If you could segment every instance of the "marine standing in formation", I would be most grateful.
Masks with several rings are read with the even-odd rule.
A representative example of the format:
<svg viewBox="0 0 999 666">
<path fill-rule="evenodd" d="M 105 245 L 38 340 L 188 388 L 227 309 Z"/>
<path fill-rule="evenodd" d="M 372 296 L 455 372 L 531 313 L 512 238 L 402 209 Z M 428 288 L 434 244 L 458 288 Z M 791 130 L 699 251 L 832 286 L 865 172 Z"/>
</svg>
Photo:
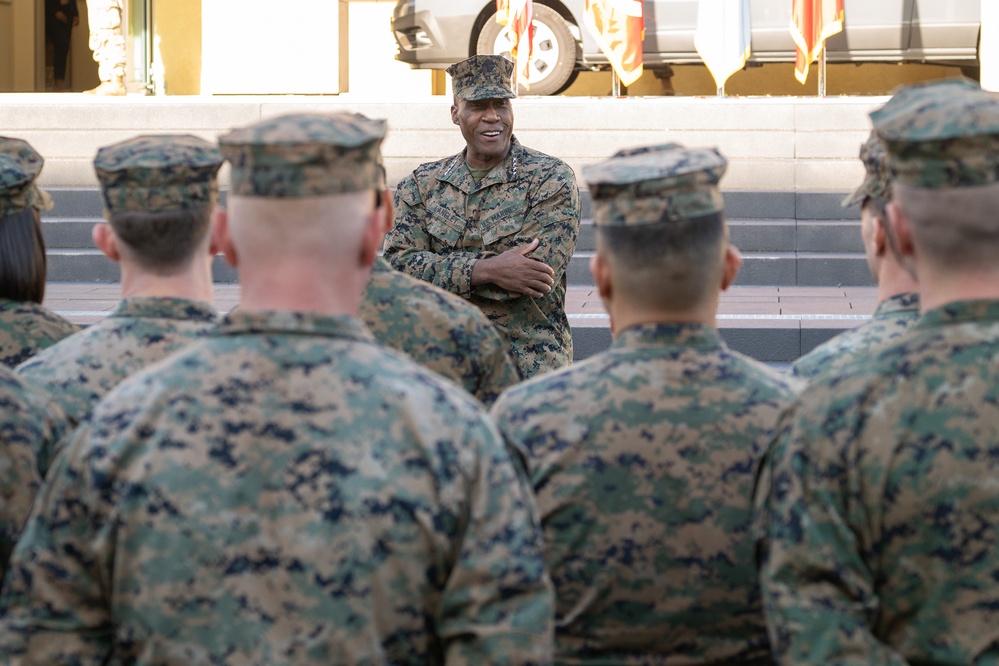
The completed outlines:
<svg viewBox="0 0 999 666">
<path fill-rule="evenodd" d="M 211 212 L 218 202 L 218 173 L 223 161 L 218 147 L 191 135 L 145 135 L 101 148 L 93 162 L 101 187 L 107 220 L 93 227 L 94 244 L 120 267 L 122 301 L 107 318 L 64 340 L 18 366 L 15 372 L 48 391 L 61 406 L 72 428 L 86 420 L 99 400 L 125 378 L 213 330 L 219 315 L 213 306 L 211 263 L 215 250 L 210 241 Z"/>
<path fill-rule="evenodd" d="M 54 206 L 48 194 L 35 184 L 45 162 L 28 142 L 15 138 L 0 137 L 0 364 L 12 368 L 41 350 L 78 331 L 79 327 L 43 306 L 47 273 L 47 262 L 40 218 L 41 211 L 49 210 Z"/>
<path fill-rule="evenodd" d="M 222 250 L 240 274 L 240 311 L 227 315 L 216 334 L 131 377 L 110 393 L 54 465 L 12 558 L 0 605 L 0 649 L 11 663 L 104 663 L 112 656 L 120 662 L 550 664 L 553 602 L 533 500 L 492 422 L 466 392 L 377 343 L 355 316 L 385 229 L 386 208 L 374 205 L 384 181 L 377 163 L 386 125 L 358 114 L 280 116 L 221 136 L 221 150 L 232 165 L 228 211 L 216 213 L 217 236 Z"/>
<path fill-rule="evenodd" d="M 781 664 L 954 664 L 995 663 L 999 658 L 999 613 L 996 609 L 999 575 L 995 536 L 999 525 L 999 449 L 999 216 L 999 164 L 999 99 L 967 80 L 948 80 L 904 88 L 871 115 L 875 134 L 884 146 L 895 185 L 888 213 L 903 261 L 912 262 L 919 279 L 921 318 L 896 342 L 873 358 L 861 358 L 837 373 L 819 375 L 782 420 L 779 434 L 763 463 L 758 492 L 762 534 L 760 573 L 772 647 Z"/>
<path fill-rule="evenodd" d="M 520 373 L 525 378 L 568 365 L 572 359 L 572 338 L 565 311 L 566 271 L 574 250 L 579 229 L 580 203 L 574 174 L 565 162 L 522 146 L 513 135 L 513 112 L 510 100 L 517 96 L 512 84 L 513 63 L 500 56 L 477 56 L 448 67 L 454 90 L 451 121 L 460 127 L 467 146 L 463 152 L 439 161 L 423 164 L 399 184 L 395 195 L 396 223 L 386 240 L 385 257 L 395 268 L 465 298 L 480 308 L 508 339 Z"/>
<path fill-rule="evenodd" d="M 867 174 L 861 185 L 842 202 L 844 207 L 859 203 L 861 207 L 861 237 L 868 265 L 877 286 L 877 307 L 870 321 L 834 337 L 792 363 L 792 373 L 797 377 L 807 379 L 824 372 L 838 372 L 857 358 L 873 356 L 882 348 L 891 344 L 917 320 L 919 312 L 918 288 L 913 269 L 900 255 L 897 240 L 889 224 L 887 207 L 892 198 L 892 181 L 886 161 L 884 147 L 873 132 L 860 150 L 860 158 Z"/>
<path fill-rule="evenodd" d="M 583 171 L 594 203 L 597 244 L 591 272 L 611 319 L 614 338 L 611 348 L 569 368 L 528 381 L 505 392 L 491 411 L 503 433 L 522 453 L 535 491 L 545 535 L 546 558 L 556 591 L 556 639 L 558 663 L 577 664 L 683 663 L 688 664 L 765 664 L 770 658 L 749 533 L 754 462 L 768 440 L 779 412 L 793 399 L 797 382 L 727 348 L 714 326 L 719 294 L 733 282 L 742 259 L 730 244 L 718 184 L 727 162 L 715 149 L 687 149 L 673 144 L 625 152 Z"/>
</svg>

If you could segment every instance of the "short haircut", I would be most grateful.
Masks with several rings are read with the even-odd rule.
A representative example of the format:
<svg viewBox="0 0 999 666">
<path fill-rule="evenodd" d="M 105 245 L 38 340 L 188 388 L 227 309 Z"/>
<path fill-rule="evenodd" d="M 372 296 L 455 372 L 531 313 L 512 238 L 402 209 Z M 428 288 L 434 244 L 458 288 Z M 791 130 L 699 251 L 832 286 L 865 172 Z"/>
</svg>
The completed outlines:
<svg viewBox="0 0 999 666">
<path fill-rule="evenodd" d="M 110 223 L 118 239 L 126 245 L 134 260 L 142 264 L 145 269 L 158 273 L 169 273 L 186 267 L 210 229 L 210 208 L 199 208 L 162 212 L 135 212 L 131 211 L 111 213 Z"/>
<path fill-rule="evenodd" d="M 4 216 L 0 216 L 0 297 L 21 302 L 32 302 L 41 304 L 44 298 L 46 279 L 47 263 L 44 241 L 39 214 L 35 209 L 29 208 L 24 210 Z"/>
<path fill-rule="evenodd" d="M 909 220 L 914 243 L 920 254 L 935 265 L 990 270 L 999 269 L 999 218 L 995 213 L 999 206 L 999 183 L 972 187 L 929 189 L 913 188 L 896 183 L 894 198 Z"/>
<path fill-rule="evenodd" d="M 861 204 L 861 209 L 869 208 L 873 216 L 887 223 L 887 206 L 888 202 L 880 197 L 867 195 L 863 200 Z"/>
<path fill-rule="evenodd" d="M 598 248 L 607 257 L 619 290 L 623 291 L 629 300 L 647 306 L 674 311 L 688 310 L 698 306 L 717 293 L 723 270 L 723 249 L 727 239 L 726 225 L 722 212 L 709 215 L 674 221 L 666 221 L 644 225 L 598 226 Z"/>
</svg>

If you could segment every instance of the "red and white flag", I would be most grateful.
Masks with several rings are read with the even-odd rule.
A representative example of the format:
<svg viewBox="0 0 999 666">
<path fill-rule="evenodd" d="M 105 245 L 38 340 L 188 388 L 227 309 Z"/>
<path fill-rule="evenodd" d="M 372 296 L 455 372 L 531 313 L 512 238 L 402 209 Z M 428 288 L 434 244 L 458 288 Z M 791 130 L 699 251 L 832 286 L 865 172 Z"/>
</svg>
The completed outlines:
<svg viewBox="0 0 999 666">
<path fill-rule="evenodd" d="M 823 52 L 825 39 L 842 31 L 844 18 L 844 0 L 792 0 L 792 18 L 790 30 L 796 46 L 795 76 L 801 84 L 806 82 L 810 64 Z"/>
<path fill-rule="evenodd" d="M 533 0 L 496 0 L 497 10 L 496 21 L 502 25 L 506 26 L 506 33 L 511 45 L 510 53 L 515 65 L 515 82 L 529 88 L 530 64 L 533 51 L 534 28 L 533 23 Z"/>
<path fill-rule="evenodd" d="M 586 24 L 623 85 L 627 86 L 637 81 L 643 72 L 643 53 L 644 25 L 643 4 L 641 0 L 586 0 L 584 18 Z"/>
</svg>

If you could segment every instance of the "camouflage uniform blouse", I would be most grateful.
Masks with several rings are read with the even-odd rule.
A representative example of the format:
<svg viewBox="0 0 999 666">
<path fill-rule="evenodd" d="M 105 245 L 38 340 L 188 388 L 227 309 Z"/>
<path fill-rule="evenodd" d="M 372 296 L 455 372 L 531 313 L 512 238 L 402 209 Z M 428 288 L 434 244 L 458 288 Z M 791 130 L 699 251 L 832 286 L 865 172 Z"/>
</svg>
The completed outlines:
<svg viewBox="0 0 999 666">
<path fill-rule="evenodd" d="M 395 270 L 383 258 L 377 258 L 360 307 L 360 316 L 380 343 L 405 353 L 419 364 L 456 382 L 487 405 L 492 403 L 503 389 L 519 381 L 517 370 L 508 351 L 508 344 L 480 311 L 463 300 L 432 285 Z"/>
<path fill-rule="evenodd" d="M 0 367 L 0 578 L 2 578 L 9 558 L 22 526 L 30 511 L 34 497 L 41 482 L 47 462 L 39 459 L 40 453 L 51 449 L 56 441 L 65 434 L 64 421 L 60 416 L 59 409 L 44 392 L 26 383 L 5 367 Z"/>
<path fill-rule="evenodd" d="M 754 465 L 782 408 L 792 400 L 797 383 L 727 348 L 715 329 L 698 325 L 645 324 L 621 331 L 609 350 L 551 375 L 532 380 L 504 392 L 491 411 L 505 436 L 524 452 L 542 519 L 547 560 L 556 590 L 556 640 L 559 664 L 765 664 L 770 658 L 749 533 Z"/>
<path fill-rule="evenodd" d="M 36 303 L 0 299 L 0 363 L 12 368 L 42 350 L 62 339 L 80 330 L 78 326 Z"/>
<path fill-rule="evenodd" d="M 16 368 L 17 373 L 50 392 L 63 409 L 72 427 L 87 419 L 98 401 L 124 378 L 172 353 L 212 330 L 217 323 L 218 314 L 209 303 L 176 298 L 137 297 L 123 299 L 111 315 L 73 337 L 42 352 Z"/>
<path fill-rule="evenodd" d="M 762 468 L 756 496 L 764 535 L 761 580 L 774 650 L 784 664 L 982 664 L 999 662 L 999 490 L 999 301 L 967 301 L 928 311 L 900 340 L 873 359 L 861 359 L 835 375 L 822 374 L 782 420 L 781 429 Z"/>
<path fill-rule="evenodd" d="M 472 301 L 508 337 L 521 375 L 527 377 L 570 364 L 572 357 L 572 338 L 564 308 L 567 266 L 574 252 L 579 227 L 580 203 L 574 173 L 563 161 L 523 147 L 513 138 L 509 155 L 476 185 L 468 170 L 463 153 L 439 161 L 423 164 L 399 184 L 395 197 L 395 227 L 386 240 L 385 257 L 397 269 Z M 472 266 L 476 260 L 495 256 L 531 241 L 537 237 L 541 244 L 529 255 L 554 269 L 554 286 L 546 296 L 538 298 L 510 293 L 492 284 L 471 287 Z"/>
<path fill-rule="evenodd" d="M 881 349 L 891 344 L 898 338 L 919 318 L 919 296 L 914 293 L 904 293 L 887 298 L 877 306 L 871 320 L 853 329 L 841 333 L 800 358 L 792 366 L 792 372 L 797 378 L 810 379 L 823 372 L 837 372 L 856 358 L 861 357 L 871 358 Z"/>
<path fill-rule="evenodd" d="M 218 332 L 122 383 L 97 406 L 93 418 L 55 463 L 13 558 L 0 609 L 0 652 L 31 663 L 165 663 L 202 664 L 527 664 L 548 662 L 552 649 L 552 591 L 544 568 L 541 537 L 533 502 L 494 427 L 471 396 L 378 343 L 357 319 L 309 314 L 240 312 L 226 316 Z"/>
</svg>

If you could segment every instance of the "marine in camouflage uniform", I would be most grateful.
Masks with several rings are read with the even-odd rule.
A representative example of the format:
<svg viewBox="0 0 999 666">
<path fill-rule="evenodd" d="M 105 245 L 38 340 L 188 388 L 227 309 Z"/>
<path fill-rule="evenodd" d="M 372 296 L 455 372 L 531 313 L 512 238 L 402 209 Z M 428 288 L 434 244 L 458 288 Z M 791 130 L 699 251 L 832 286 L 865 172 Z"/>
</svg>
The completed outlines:
<svg viewBox="0 0 999 666">
<path fill-rule="evenodd" d="M 385 245 L 385 257 L 397 269 L 463 297 L 481 309 L 509 340 L 521 375 L 527 377 L 567 365 L 572 361 L 572 338 L 565 311 L 566 271 L 578 238 L 580 203 L 574 174 L 565 162 L 522 146 L 512 134 L 513 120 L 509 99 L 516 97 L 511 81 L 513 64 L 501 56 L 477 56 L 449 67 L 455 93 L 452 120 L 461 126 L 467 145 L 462 153 L 420 166 L 399 184 L 395 194 L 396 221 Z M 517 260 L 520 254 L 518 268 L 527 282 L 514 290 L 490 281 L 476 283 L 489 261 Z"/>
<path fill-rule="evenodd" d="M 40 305 L 44 292 L 44 276 L 39 273 L 36 298 L 39 302 L 18 299 L 24 294 L 8 292 L 6 285 L 0 290 L 0 364 L 12 368 L 41 350 L 78 331 L 78 326 Z M 11 223 L 6 219 L 32 210 L 33 215 L 52 208 L 52 201 L 48 194 L 35 184 L 44 164 L 44 159 L 24 140 L 0 136 L 0 224 Z M 6 251 L 32 253 L 32 248 L 11 247 Z M 44 258 L 44 246 L 38 248 Z M 39 245 L 43 241 L 39 232 Z"/>
<path fill-rule="evenodd" d="M 98 64 L 98 75 L 102 84 L 84 93 L 106 96 L 118 96 L 126 94 L 124 79 L 126 72 L 127 55 L 124 33 L 122 0 L 88 0 L 89 47 L 93 52 L 94 59 Z"/>
<path fill-rule="evenodd" d="M 593 274 L 610 313 L 615 336 L 610 349 L 564 370 L 528 381 L 504 392 L 491 411 L 505 436 L 523 452 L 542 518 L 547 561 L 556 590 L 557 663 L 564 664 L 765 664 L 770 658 L 749 533 L 754 465 L 780 412 L 793 399 L 797 382 L 727 348 L 713 325 L 719 286 L 726 288 L 739 268 L 738 252 L 728 246 L 718 182 L 727 163 L 715 149 L 687 149 L 671 144 L 623 153 L 583 171 L 593 197 L 598 242 Z M 695 265 L 696 284 L 668 275 L 682 265 Z M 635 285 L 637 280 L 656 281 L 655 294 Z M 627 238 L 650 252 L 630 253 Z"/>
<path fill-rule="evenodd" d="M 888 225 L 886 207 L 892 196 L 891 178 L 886 162 L 884 148 L 873 131 L 860 150 L 860 158 L 865 167 L 866 175 L 860 186 L 841 203 L 845 207 L 861 203 L 861 235 L 869 267 L 878 287 L 878 305 L 870 321 L 835 337 L 798 359 L 792 366 L 792 373 L 797 377 L 810 379 L 822 372 L 838 372 L 855 358 L 873 356 L 882 348 L 891 344 L 915 322 L 919 314 L 918 286 L 909 266 L 899 256 L 898 243 Z"/>
<path fill-rule="evenodd" d="M 64 435 L 63 419 L 59 416 L 59 409 L 44 392 L 20 379 L 5 367 L 0 367 L 0 579 L 4 575 L 9 557 L 28 514 L 49 462 L 43 452 L 52 449 L 56 441 Z"/>
<path fill-rule="evenodd" d="M 50 392 L 63 409 L 72 427 L 87 419 L 96 403 L 123 379 L 201 337 L 216 325 L 219 317 L 211 301 L 210 255 L 208 251 L 209 216 L 218 196 L 217 174 L 223 160 L 218 148 L 197 137 L 183 135 L 139 136 L 100 149 L 94 161 L 112 231 L 119 229 L 116 241 L 132 259 L 121 262 L 124 297 L 112 315 L 82 332 L 50 348 L 17 367 L 17 373 Z M 136 240 L 122 225 L 122 217 L 134 213 L 147 214 L 148 234 L 163 234 L 156 226 L 175 225 L 179 250 L 162 260 L 155 245 L 129 245 Z M 192 223 L 187 217 L 174 220 L 154 219 L 187 212 L 202 219 Z M 165 271 L 173 277 L 169 287 L 153 283 Z"/>
<path fill-rule="evenodd" d="M 549 664 L 552 650 L 552 595 L 533 501 L 490 420 L 466 392 L 376 342 L 361 322 L 343 311 L 356 308 L 380 240 L 385 208 L 371 208 L 378 176 L 375 162 L 386 124 L 357 115 L 302 115 L 281 116 L 221 136 L 222 150 L 233 166 L 228 215 L 220 215 L 218 238 L 227 257 L 236 258 L 242 286 L 240 312 L 227 314 L 219 332 L 119 385 L 97 408 L 92 421 L 58 460 L 15 552 L 0 608 L 0 649 L 15 663 L 176 662 L 194 663 Z M 257 309 L 289 275 L 283 265 L 309 266 L 292 298 L 316 298 L 307 311 Z M 313 289 L 318 270 L 341 278 L 342 294 Z"/>
<path fill-rule="evenodd" d="M 380 256 L 375 262 L 361 305 L 359 316 L 380 343 L 405 353 L 422 366 L 454 381 L 485 404 L 490 405 L 504 389 L 518 382 L 519 377 L 505 341 L 480 311 L 463 300 L 432 285 L 395 270 Z"/>
<path fill-rule="evenodd" d="M 904 256 L 913 260 L 920 279 L 923 316 L 900 340 L 871 359 L 858 359 L 837 375 L 822 374 L 782 419 L 780 432 L 762 466 L 757 492 L 761 531 L 761 579 L 772 643 L 781 664 L 982 664 L 999 662 L 999 555 L 995 549 L 999 518 L 999 494 L 995 489 L 999 459 L 999 273 L 995 258 L 999 249 L 999 223 L 992 213 L 999 204 L 994 146 L 999 139 L 999 99 L 968 80 L 949 80 L 904 88 L 872 115 L 875 132 L 885 144 L 895 184 L 895 228 L 899 231 Z M 933 241 L 952 238 L 950 247 Z"/>
</svg>

